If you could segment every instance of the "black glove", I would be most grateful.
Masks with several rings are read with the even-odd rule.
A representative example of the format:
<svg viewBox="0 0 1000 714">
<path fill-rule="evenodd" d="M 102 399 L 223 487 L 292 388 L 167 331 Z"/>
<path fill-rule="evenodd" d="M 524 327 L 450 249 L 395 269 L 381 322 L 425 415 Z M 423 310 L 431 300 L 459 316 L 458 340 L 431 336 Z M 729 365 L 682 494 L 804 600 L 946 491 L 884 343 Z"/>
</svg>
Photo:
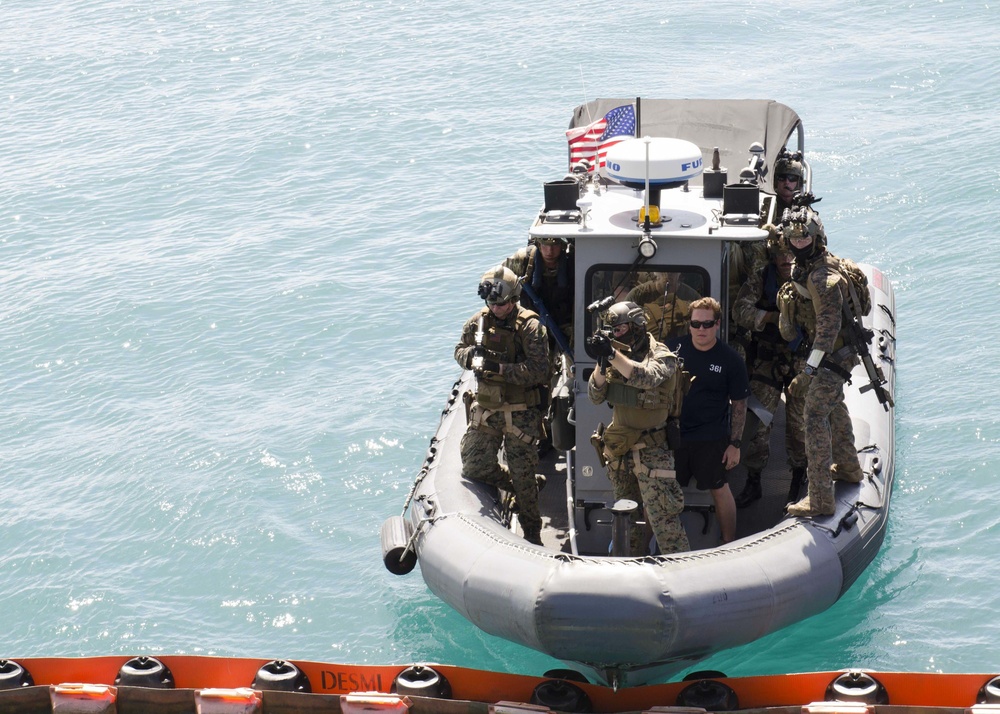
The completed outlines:
<svg viewBox="0 0 1000 714">
<path fill-rule="evenodd" d="M 609 338 L 605 334 L 597 333 L 591 338 L 590 343 L 593 354 L 599 359 L 603 358 L 606 359 L 611 357 L 614 352 L 614 348 Z"/>
<path fill-rule="evenodd" d="M 500 369 L 500 364 L 493 360 L 486 358 L 483 361 L 481 371 L 484 372 L 488 372 L 499 373 Z"/>
</svg>

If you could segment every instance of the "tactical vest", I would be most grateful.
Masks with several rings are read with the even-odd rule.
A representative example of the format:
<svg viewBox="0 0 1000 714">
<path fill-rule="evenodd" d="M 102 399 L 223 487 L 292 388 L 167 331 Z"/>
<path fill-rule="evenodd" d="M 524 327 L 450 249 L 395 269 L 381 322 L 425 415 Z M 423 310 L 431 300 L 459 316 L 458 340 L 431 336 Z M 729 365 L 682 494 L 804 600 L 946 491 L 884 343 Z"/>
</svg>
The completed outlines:
<svg viewBox="0 0 1000 714">
<path fill-rule="evenodd" d="M 674 294 L 669 301 L 667 306 L 661 305 L 658 301 L 647 303 L 642 306 L 648 325 L 649 334 L 660 341 L 672 335 L 678 327 L 685 324 L 690 314 L 690 302 L 680 299 Z"/>
<path fill-rule="evenodd" d="M 627 384 L 624 377 L 611 365 L 608 370 L 606 399 L 614 408 L 613 420 L 618 427 L 642 430 L 650 429 L 663 425 L 668 418 L 679 416 L 681 403 L 690 385 L 690 374 L 683 370 L 682 364 L 678 363 L 678 367 L 670 377 L 653 389 L 641 389 Z"/>
<path fill-rule="evenodd" d="M 790 347 L 781 335 L 777 325 L 768 321 L 760 332 L 753 333 L 752 338 L 755 344 L 754 362 L 771 362 L 789 357 Z M 778 293 L 782 285 L 780 277 L 774 264 L 769 262 L 764 276 L 762 293 L 755 305 L 759 310 L 774 311 L 778 309 Z"/>
<path fill-rule="evenodd" d="M 805 330 L 810 342 L 814 341 L 816 334 L 816 316 L 811 292 L 808 285 L 793 280 L 791 283 L 801 299 L 796 304 L 795 310 L 797 323 L 802 326 Z M 845 287 L 842 291 L 844 299 L 851 303 L 850 291 L 846 286 L 849 279 L 840 271 L 840 259 L 825 251 L 821 257 L 811 264 L 806 273 L 806 281 L 820 263 L 825 263 L 828 268 L 839 275 L 845 282 Z M 841 326 L 834 344 L 834 353 L 845 345 L 844 331 L 845 327 L 843 315 L 839 316 Z M 863 290 L 867 294 L 867 284 Z"/>
<path fill-rule="evenodd" d="M 524 308 L 519 308 L 513 325 L 503 324 L 495 318 L 489 308 L 484 308 L 484 334 L 483 345 L 489 359 L 499 363 L 517 363 L 525 361 L 525 357 L 519 337 L 524 331 L 529 320 L 538 317 L 535 313 Z M 483 408 L 496 409 L 506 404 L 526 404 L 530 407 L 541 403 L 541 392 L 537 386 L 514 385 L 508 382 L 498 373 L 487 372 L 478 378 L 477 401 Z"/>
</svg>

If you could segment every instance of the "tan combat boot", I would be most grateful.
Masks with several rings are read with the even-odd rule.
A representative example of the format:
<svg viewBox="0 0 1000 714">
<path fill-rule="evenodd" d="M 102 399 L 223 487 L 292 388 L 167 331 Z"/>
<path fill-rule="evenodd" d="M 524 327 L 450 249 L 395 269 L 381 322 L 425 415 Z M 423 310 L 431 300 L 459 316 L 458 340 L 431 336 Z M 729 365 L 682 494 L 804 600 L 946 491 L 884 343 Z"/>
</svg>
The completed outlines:
<svg viewBox="0 0 1000 714">
<path fill-rule="evenodd" d="M 806 497 L 796 503 L 787 506 L 786 511 L 791 516 L 805 517 L 821 515 L 833 515 L 835 511 L 835 505 L 832 481 L 821 484 L 815 484 L 816 479 L 810 479 L 808 485 L 808 492 Z"/>
<path fill-rule="evenodd" d="M 852 483 L 858 483 L 863 479 L 864 473 L 855 459 L 854 464 L 833 464 L 831 468 L 832 479 Z"/>
</svg>

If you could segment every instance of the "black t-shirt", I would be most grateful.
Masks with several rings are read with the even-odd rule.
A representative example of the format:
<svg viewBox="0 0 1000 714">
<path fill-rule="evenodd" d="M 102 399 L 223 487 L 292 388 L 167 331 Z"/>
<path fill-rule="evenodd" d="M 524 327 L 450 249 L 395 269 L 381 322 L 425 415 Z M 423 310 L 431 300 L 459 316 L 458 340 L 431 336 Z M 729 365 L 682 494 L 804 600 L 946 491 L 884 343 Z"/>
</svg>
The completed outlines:
<svg viewBox="0 0 1000 714">
<path fill-rule="evenodd" d="M 685 440 L 698 441 L 720 440 L 730 435 L 729 411 L 730 401 L 739 401 L 749 396 L 749 383 L 745 362 L 735 350 L 720 340 L 709 350 L 701 351 L 693 346 L 691 336 L 687 335 L 678 339 L 672 340 L 670 346 L 684 362 L 684 369 L 690 373 L 693 379 L 690 390 L 683 402 L 681 417 L 681 435 Z"/>
</svg>

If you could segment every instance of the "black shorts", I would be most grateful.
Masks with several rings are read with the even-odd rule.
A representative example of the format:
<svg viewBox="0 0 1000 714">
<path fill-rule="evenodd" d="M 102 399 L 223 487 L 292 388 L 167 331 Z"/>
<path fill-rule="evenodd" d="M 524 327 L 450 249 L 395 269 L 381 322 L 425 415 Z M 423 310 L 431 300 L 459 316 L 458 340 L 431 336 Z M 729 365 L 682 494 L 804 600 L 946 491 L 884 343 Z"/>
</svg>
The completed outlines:
<svg viewBox="0 0 1000 714">
<path fill-rule="evenodd" d="M 682 447 L 675 450 L 675 464 L 677 480 L 682 487 L 686 487 L 694 475 L 697 489 L 710 490 L 720 488 L 727 483 L 727 470 L 723 462 L 723 456 L 729 445 L 729 437 L 714 441 L 685 441 Z"/>
</svg>

